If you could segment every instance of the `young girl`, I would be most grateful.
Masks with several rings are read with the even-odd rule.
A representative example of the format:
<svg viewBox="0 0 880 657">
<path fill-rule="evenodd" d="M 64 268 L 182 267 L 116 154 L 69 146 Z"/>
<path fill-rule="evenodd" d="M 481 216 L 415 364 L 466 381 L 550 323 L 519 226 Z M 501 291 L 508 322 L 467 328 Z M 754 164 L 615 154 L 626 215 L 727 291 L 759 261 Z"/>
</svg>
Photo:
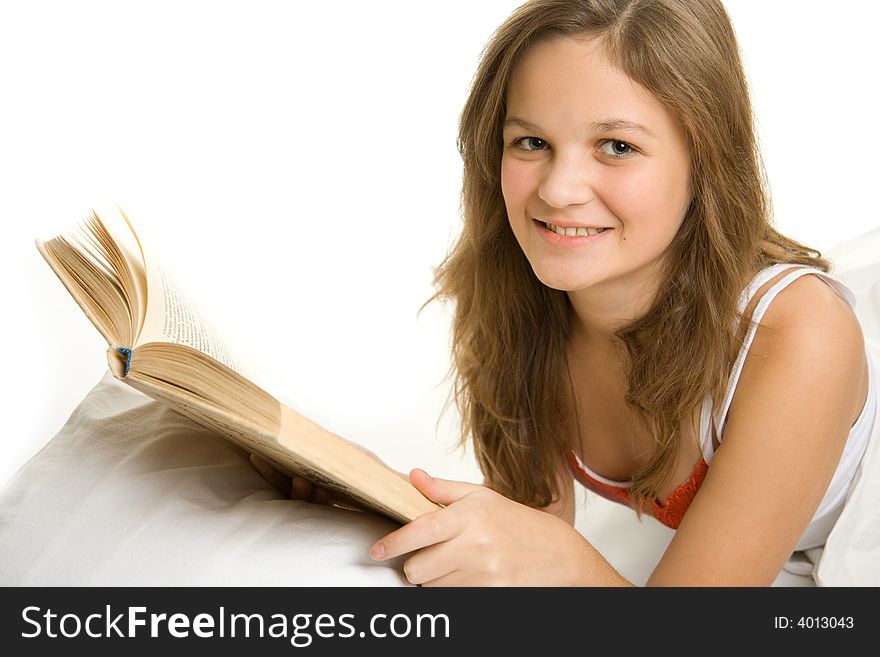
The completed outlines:
<svg viewBox="0 0 880 657">
<path fill-rule="evenodd" d="M 444 507 L 376 541 L 369 554 L 377 561 L 407 554 L 404 572 L 411 583 L 430 585 L 631 585 L 573 528 L 575 482 L 678 530 L 647 584 L 656 585 L 770 585 L 792 552 L 823 545 L 840 511 L 872 432 L 878 396 L 875 376 L 848 288 L 827 275 L 831 266 L 814 251 L 774 231 L 754 130 L 749 95 L 731 22 L 719 0 L 534 0 L 523 5 L 500 27 L 486 48 L 460 121 L 459 147 L 464 161 L 463 233 L 437 272 L 437 298 L 455 300 L 453 339 L 456 399 L 486 485 L 434 479 L 420 469 L 409 474 L 413 485 Z"/>
<path fill-rule="evenodd" d="M 375 543 L 370 554 L 379 560 L 409 553 L 404 570 L 412 583 L 436 585 L 628 585 L 574 528 L 574 481 L 678 530 L 648 584 L 771 584 L 792 551 L 822 545 L 840 509 L 872 430 L 877 390 L 849 290 L 825 274 L 830 266 L 813 251 L 774 231 L 755 141 L 748 91 L 729 17 L 716 0 L 541 0 L 525 4 L 498 30 L 484 54 L 462 117 L 459 143 L 464 162 L 464 233 L 437 273 L 438 295 L 456 301 L 453 341 L 457 399 L 487 486 L 433 479 L 420 470 L 411 474 L 413 485 L 446 508 L 403 527 Z"/>
</svg>

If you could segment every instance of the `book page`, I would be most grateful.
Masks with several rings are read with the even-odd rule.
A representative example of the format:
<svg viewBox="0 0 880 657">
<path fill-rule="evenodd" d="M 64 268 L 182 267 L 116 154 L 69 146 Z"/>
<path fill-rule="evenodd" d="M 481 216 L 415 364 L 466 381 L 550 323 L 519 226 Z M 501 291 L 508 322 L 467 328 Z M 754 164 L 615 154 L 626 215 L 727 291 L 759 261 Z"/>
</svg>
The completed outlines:
<svg viewBox="0 0 880 657">
<path fill-rule="evenodd" d="M 46 241 L 35 239 L 38 250 L 86 314 L 110 345 L 129 347 L 134 342 L 144 319 L 146 300 L 146 284 L 139 241 L 127 218 L 118 207 L 116 212 L 98 214 L 95 210 L 82 222 L 74 233 L 67 235 L 58 235 Z"/>
<path fill-rule="evenodd" d="M 145 317 L 147 302 L 147 293 L 146 289 L 147 283 L 144 268 L 144 255 L 142 246 L 131 222 L 122 209 L 117 204 L 116 208 L 128 227 L 125 240 L 120 241 L 118 237 L 113 237 L 119 244 L 121 253 L 131 274 L 136 293 L 138 316 L 134 327 L 138 330 L 142 327 Z M 129 235 L 133 238 L 133 242 L 128 240 Z"/>
<path fill-rule="evenodd" d="M 154 266 L 147 260 L 145 264 L 147 283 L 147 310 L 143 328 L 136 341 L 136 346 L 152 342 L 170 342 L 191 347 L 205 354 L 241 375 L 247 377 L 243 369 L 236 361 L 217 333 L 213 330 L 180 288 L 173 283 L 159 268 Z"/>
<path fill-rule="evenodd" d="M 133 226 L 124 211 L 117 205 L 93 209 L 91 214 L 80 227 L 81 237 L 75 237 L 74 241 L 85 258 L 89 259 L 102 270 L 106 271 L 123 292 L 129 310 L 132 339 L 136 339 L 139 330 L 144 323 L 146 308 L 146 287 L 147 283 L 144 268 L 144 258 L 142 246 Z"/>
</svg>

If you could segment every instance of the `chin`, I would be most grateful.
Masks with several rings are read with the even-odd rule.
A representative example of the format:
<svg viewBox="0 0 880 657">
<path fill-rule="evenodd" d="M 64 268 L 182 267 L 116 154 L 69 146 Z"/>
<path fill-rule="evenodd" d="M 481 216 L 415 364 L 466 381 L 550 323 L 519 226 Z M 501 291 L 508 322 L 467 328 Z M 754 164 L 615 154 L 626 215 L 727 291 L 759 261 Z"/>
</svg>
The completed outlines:
<svg viewBox="0 0 880 657">
<path fill-rule="evenodd" d="M 589 281 L 585 280 L 583 274 L 577 275 L 572 273 L 540 271 L 533 269 L 534 273 L 541 283 L 550 288 L 565 292 L 572 292 L 581 289 L 589 285 Z"/>
</svg>

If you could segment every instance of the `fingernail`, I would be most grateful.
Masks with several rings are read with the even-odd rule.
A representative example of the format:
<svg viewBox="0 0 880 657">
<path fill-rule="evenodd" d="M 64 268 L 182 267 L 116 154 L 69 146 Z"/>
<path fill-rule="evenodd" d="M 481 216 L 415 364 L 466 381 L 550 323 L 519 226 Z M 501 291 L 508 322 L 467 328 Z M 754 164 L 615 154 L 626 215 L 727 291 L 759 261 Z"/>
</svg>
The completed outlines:
<svg viewBox="0 0 880 657">
<path fill-rule="evenodd" d="M 384 558 L 385 554 L 385 549 L 384 545 L 380 543 L 376 543 L 371 547 L 370 552 L 370 556 L 375 560 L 380 560 Z"/>
</svg>

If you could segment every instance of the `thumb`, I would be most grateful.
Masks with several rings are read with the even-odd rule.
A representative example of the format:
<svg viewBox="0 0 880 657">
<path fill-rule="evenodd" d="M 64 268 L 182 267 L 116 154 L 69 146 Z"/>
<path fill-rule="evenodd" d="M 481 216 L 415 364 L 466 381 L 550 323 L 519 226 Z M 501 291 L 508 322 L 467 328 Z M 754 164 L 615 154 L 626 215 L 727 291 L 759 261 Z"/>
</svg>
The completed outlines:
<svg viewBox="0 0 880 657">
<path fill-rule="evenodd" d="M 410 471 L 410 481 L 421 493 L 430 500 L 445 506 L 459 500 L 468 494 L 483 489 L 481 485 L 432 477 L 423 470 L 417 468 Z"/>
</svg>

